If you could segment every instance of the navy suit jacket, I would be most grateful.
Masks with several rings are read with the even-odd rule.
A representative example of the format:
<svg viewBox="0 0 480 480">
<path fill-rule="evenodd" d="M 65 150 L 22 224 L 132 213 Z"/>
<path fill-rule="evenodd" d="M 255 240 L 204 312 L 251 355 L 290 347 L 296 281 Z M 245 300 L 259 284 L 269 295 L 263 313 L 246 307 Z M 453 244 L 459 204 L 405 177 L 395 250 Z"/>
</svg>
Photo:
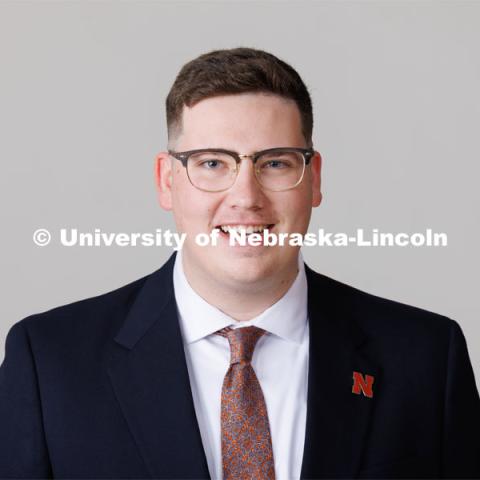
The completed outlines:
<svg viewBox="0 0 480 480">
<path fill-rule="evenodd" d="M 208 469 L 195 414 L 173 290 L 173 256 L 159 271 L 115 291 L 26 318 L 12 327 L 7 338 L 5 359 L 0 370 L 0 478 L 209 478 Z M 310 336 L 307 419 L 302 478 L 480 478 L 480 403 L 462 331 L 454 321 L 422 310 L 372 296 L 307 269 Z M 373 397 L 352 393 L 353 371 L 374 377 Z"/>
</svg>

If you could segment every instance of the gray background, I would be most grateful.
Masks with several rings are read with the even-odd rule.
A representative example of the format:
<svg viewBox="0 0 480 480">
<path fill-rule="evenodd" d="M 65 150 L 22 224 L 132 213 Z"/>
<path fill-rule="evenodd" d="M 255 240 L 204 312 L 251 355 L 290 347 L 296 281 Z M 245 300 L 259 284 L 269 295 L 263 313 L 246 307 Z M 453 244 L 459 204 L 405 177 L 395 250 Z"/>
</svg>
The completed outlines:
<svg viewBox="0 0 480 480">
<path fill-rule="evenodd" d="M 480 4 L 476 2 L 82 2 L 4 2 L 0 2 L 0 160 L 1 250 L 0 359 L 7 330 L 17 321 L 30 314 L 114 289 L 158 268 L 170 254 L 169 248 L 126 247 L 102 248 L 61 247 L 55 237 L 49 247 L 34 246 L 31 233 L 38 228 L 49 228 L 54 236 L 61 227 L 112 232 L 147 232 L 174 227 L 171 216 L 158 207 L 153 179 L 154 154 L 165 147 L 164 99 L 181 65 L 201 53 L 216 48 L 248 46 L 270 50 L 298 69 L 312 93 L 316 118 L 314 141 L 324 158 L 324 204 L 314 212 L 311 229 L 352 232 L 359 227 L 411 233 L 429 228 L 449 234 L 448 248 L 306 248 L 303 255 L 313 268 L 366 291 L 444 314 L 458 320 L 466 336 L 478 384 L 480 379 L 480 337 L 478 291 L 479 179 L 480 53 Z"/>
</svg>

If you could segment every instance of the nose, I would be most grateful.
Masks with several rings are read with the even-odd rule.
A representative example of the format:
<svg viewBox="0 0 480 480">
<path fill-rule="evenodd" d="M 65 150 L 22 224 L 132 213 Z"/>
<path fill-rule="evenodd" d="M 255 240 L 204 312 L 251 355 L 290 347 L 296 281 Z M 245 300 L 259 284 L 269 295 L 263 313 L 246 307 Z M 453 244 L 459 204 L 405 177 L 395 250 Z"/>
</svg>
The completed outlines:
<svg viewBox="0 0 480 480">
<path fill-rule="evenodd" d="M 235 208 L 240 208 L 254 210 L 260 209 L 264 206 L 265 200 L 265 195 L 259 183 L 256 178 L 254 170 L 255 166 L 250 158 L 243 158 L 238 167 L 238 173 L 235 181 L 233 185 L 228 191 L 228 202 L 230 207 Z"/>
</svg>

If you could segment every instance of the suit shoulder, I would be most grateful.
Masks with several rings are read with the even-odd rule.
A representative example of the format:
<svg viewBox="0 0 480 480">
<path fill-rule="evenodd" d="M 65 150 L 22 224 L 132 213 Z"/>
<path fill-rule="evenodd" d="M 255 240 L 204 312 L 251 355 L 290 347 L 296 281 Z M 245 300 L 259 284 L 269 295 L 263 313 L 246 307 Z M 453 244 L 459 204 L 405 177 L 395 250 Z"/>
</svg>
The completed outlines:
<svg viewBox="0 0 480 480">
<path fill-rule="evenodd" d="M 425 331 L 425 333 L 442 332 L 449 336 L 451 329 L 460 329 L 458 323 L 443 315 L 397 301 L 381 297 L 364 291 L 308 269 L 313 288 L 327 295 L 329 304 L 342 305 L 342 309 L 357 321 L 359 325 L 371 330 L 381 331 L 387 329 L 392 332 Z"/>
<path fill-rule="evenodd" d="M 128 284 L 108 292 L 60 306 L 27 317 L 13 325 L 12 331 L 24 329 L 29 336 L 48 336 L 52 338 L 67 334 L 71 336 L 80 336 L 91 329 L 97 332 L 104 326 L 110 330 L 118 327 L 125 316 L 143 285 L 150 275 L 147 275 Z"/>
</svg>

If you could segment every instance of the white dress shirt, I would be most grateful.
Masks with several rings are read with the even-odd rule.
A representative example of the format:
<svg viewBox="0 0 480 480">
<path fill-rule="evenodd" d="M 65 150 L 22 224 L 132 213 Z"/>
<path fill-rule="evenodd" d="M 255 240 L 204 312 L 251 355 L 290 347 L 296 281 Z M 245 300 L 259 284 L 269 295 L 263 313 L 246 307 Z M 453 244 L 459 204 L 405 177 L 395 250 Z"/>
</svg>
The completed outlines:
<svg viewBox="0 0 480 480">
<path fill-rule="evenodd" d="M 269 419 L 276 475 L 276 480 L 299 479 L 301 471 L 304 447 L 306 423 L 309 340 L 309 331 L 307 317 L 307 284 L 303 261 L 299 254 L 298 273 L 293 284 L 282 298 L 258 316 L 248 321 L 238 322 L 207 302 L 192 289 L 184 274 L 181 254 L 179 250 L 174 267 L 174 288 L 195 410 L 211 479 L 222 479 L 221 432 L 220 414 L 222 384 L 230 362 L 230 349 L 227 339 L 213 333 L 227 326 L 238 328 L 254 325 L 267 331 L 259 340 L 253 354 L 252 363 L 263 392 Z"/>
</svg>

